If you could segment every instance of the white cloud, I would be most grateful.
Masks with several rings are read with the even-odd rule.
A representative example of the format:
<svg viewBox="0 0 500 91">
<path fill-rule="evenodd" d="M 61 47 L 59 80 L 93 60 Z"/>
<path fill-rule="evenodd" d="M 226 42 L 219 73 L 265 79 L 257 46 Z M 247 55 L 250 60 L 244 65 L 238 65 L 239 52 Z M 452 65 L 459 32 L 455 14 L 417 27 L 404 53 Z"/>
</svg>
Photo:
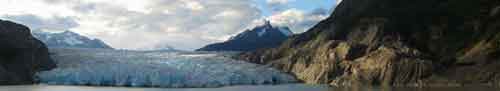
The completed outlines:
<svg viewBox="0 0 500 91">
<path fill-rule="evenodd" d="M 337 5 L 341 3 L 343 1 L 341 0 L 336 0 L 337 4 L 336 2 Z"/>
<path fill-rule="evenodd" d="M 267 0 L 266 2 L 269 4 L 285 4 L 289 2 L 289 0 Z"/>
<path fill-rule="evenodd" d="M 69 17 L 51 17 L 45 18 L 37 16 L 30 14 L 23 14 L 19 15 L 8 15 L 0 16 L 0 18 L 2 18 L 20 23 L 24 24 L 28 26 L 33 30 L 46 30 L 63 31 L 72 28 L 78 27 L 79 25 L 73 18 Z"/>
<path fill-rule="evenodd" d="M 264 19 L 255 2 L 251 0 L 0 0 L 0 18 L 12 20 L 25 24 L 33 28 L 47 30 L 70 30 L 85 35 L 103 40 L 115 48 L 134 49 L 139 49 L 153 47 L 157 45 L 163 45 L 167 44 L 180 49 L 187 50 L 192 50 L 211 43 L 223 41 L 233 35 L 253 26 L 255 22 Z M 286 9 L 266 18 L 270 19 L 273 23 L 290 26 L 297 32 L 303 32 L 307 27 L 325 17 L 319 15 L 294 9 Z M 268 4 L 285 4 L 295 0 L 267 0 Z"/>
<path fill-rule="evenodd" d="M 197 11 L 202 10 L 206 7 L 199 2 L 197 1 L 184 0 L 184 3 L 185 7 L 190 9 L 194 11 Z"/>
<path fill-rule="evenodd" d="M 302 11 L 295 9 L 290 9 L 285 11 L 284 11 L 274 15 L 270 17 L 271 21 L 272 22 L 276 24 L 289 24 L 296 23 L 300 21 L 303 21 L 305 17 L 305 13 Z"/>
<path fill-rule="evenodd" d="M 306 12 L 296 9 L 290 9 L 280 12 L 277 13 L 267 18 L 270 20 L 272 24 L 280 26 L 289 26 L 292 31 L 296 33 L 299 33 L 307 31 L 308 29 L 312 27 L 317 23 L 324 19 L 326 19 L 329 15 L 328 10 L 322 9 L 317 9 L 311 12 Z"/>
<path fill-rule="evenodd" d="M 293 2 L 295 2 L 295 0 L 266 0 L 267 6 L 268 7 L 273 11 L 282 11 L 287 9 L 291 6 L 288 5 Z"/>
<path fill-rule="evenodd" d="M 22 23 L 27 24 L 31 27 L 41 28 L 45 30 L 58 30 L 67 29 L 96 38 L 100 38 L 115 48 L 134 49 L 139 49 L 168 44 L 181 49 L 188 50 L 192 50 L 211 43 L 223 41 L 229 36 L 239 32 L 248 26 L 252 21 L 261 17 L 260 11 L 255 6 L 253 1 L 249 0 L 0 0 L 0 18 L 14 20 Z M 69 26 L 65 26 L 68 22 L 76 24 Z M 26 18 L 26 15 L 30 15 L 36 18 Z"/>
<path fill-rule="evenodd" d="M 56 15 L 59 16 L 72 16 L 76 14 L 76 12 L 74 12 L 70 9 L 64 8 L 67 6 L 55 5 L 51 5 L 46 3 L 41 0 L 0 0 L 0 7 L 1 5 L 0 11 L 0 15 L 24 15 L 29 14 L 36 15 L 42 18 L 50 18 Z"/>
</svg>

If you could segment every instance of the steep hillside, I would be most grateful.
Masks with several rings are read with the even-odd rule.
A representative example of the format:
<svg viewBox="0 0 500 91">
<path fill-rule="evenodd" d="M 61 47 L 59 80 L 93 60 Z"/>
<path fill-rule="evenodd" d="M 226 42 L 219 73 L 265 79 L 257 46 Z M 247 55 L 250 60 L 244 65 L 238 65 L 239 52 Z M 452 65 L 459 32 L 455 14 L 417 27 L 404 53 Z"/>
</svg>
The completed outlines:
<svg viewBox="0 0 500 91">
<path fill-rule="evenodd" d="M 294 74 L 307 83 L 319 83 L 335 85 L 348 85 L 359 84 L 405 86 L 451 86 L 458 86 L 470 84 L 500 85 L 500 71 L 495 69 L 500 68 L 500 23 L 499 19 L 500 1 L 492 0 L 344 0 L 336 9 L 330 18 L 323 21 L 305 33 L 291 38 L 278 48 L 261 50 L 241 54 L 239 58 L 255 63 L 268 64 L 272 66 Z"/>
</svg>

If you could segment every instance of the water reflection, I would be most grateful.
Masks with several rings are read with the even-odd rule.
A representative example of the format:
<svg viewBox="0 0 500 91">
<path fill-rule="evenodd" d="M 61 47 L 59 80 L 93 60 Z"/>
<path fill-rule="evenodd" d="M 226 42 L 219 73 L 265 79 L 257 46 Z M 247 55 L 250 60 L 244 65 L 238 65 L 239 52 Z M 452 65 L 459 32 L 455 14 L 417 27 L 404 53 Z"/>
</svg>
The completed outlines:
<svg viewBox="0 0 500 91">
<path fill-rule="evenodd" d="M 364 86 L 356 86 L 354 87 L 331 87 L 330 86 L 329 91 L 500 91 L 500 88 L 484 86 L 477 86 L 459 87 L 382 87 Z"/>
<path fill-rule="evenodd" d="M 287 85 L 279 85 L 271 86 L 273 85 L 257 86 L 235 86 L 219 88 L 138 88 L 116 87 L 97 87 L 77 86 L 65 86 L 43 85 L 37 85 L 15 86 L 0 86 L 0 91 L 336 91 L 325 85 L 316 85 L 294 84 L 289 84 Z"/>
<path fill-rule="evenodd" d="M 429 87 L 425 88 L 409 87 L 379 87 L 367 86 L 345 87 L 331 87 L 324 85 L 317 85 L 295 84 L 290 84 L 286 85 L 278 85 L 270 86 L 272 85 L 260 86 L 237 86 L 218 88 L 138 88 L 116 87 L 97 87 L 75 86 L 64 86 L 42 85 L 37 85 L 15 86 L 0 86 L 0 91 L 500 91 L 500 89 L 491 87 L 480 86 L 460 87 Z"/>
</svg>

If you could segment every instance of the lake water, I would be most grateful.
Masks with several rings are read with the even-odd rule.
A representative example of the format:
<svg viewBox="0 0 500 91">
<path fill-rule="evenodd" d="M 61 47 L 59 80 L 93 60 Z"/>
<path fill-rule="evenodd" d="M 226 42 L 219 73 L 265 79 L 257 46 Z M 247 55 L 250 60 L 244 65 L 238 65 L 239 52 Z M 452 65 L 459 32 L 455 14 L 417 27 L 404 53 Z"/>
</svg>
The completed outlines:
<svg viewBox="0 0 500 91">
<path fill-rule="evenodd" d="M 77 86 L 73 86 L 51 85 L 35 85 L 13 86 L 0 86 L 0 91 L 500 91 L 500 89 L 496 88 L 488 87 L 450 87 L 428 88 L 391 88 L 369 87 L 357 87 L 345 88 L 331 87 L 324 85 L 316 85 L 294 84 L 289 84 L 287 85 L 272 85 L 250 86 L 234 86 L 218 88 L 138 88 L 116 87 L 99 87 Z"/>
<path fill-rule="evenodd" d="M 14 86 L 0 86 L 0 91 L 331 91 L 329 87 L 328 86 L 320 85 L 310 85 L 296 84 L 292 84 L 290 85 L 279 85 L 271 86 L 273 85 L 259 86 L 236 86 L 217 88 L 138 88 L 116 87 L 98 87 L 76 86 L 72 86 L 52 85 L 36 85 Z"/>
</svg>

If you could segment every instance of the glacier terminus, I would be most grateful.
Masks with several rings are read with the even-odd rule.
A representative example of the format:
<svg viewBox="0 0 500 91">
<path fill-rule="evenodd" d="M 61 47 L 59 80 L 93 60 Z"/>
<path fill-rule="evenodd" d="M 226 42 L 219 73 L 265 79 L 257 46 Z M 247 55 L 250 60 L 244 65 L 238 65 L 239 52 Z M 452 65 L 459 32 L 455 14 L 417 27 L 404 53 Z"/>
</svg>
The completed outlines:
<svg viewBox="0 0 500 91">
<path fill-rule="evenodd" d="M 179 51 L 175 52 L 169 51 L 140 51 L 118 50 L 106 49 L 62 48 L 51 49 L 51 57 L 57 62 L 58 68 L 48 71 L 39 72 L 37 75 L 38 80 L 43 84 L 58 85 L 79 85 L 102 86 L 120 86 L 143 87 L 193 88 L 204 87 L 217 87 L 233 85 L 251 85 L 274 84 L 294 83 L 298 81 L 292 76 L 275 69 L 266 66 L 248 63 L 243 61 L 234 60 L 229 57 L 235 53 L 201 52 L 183 52 Z"/>
</svg>

